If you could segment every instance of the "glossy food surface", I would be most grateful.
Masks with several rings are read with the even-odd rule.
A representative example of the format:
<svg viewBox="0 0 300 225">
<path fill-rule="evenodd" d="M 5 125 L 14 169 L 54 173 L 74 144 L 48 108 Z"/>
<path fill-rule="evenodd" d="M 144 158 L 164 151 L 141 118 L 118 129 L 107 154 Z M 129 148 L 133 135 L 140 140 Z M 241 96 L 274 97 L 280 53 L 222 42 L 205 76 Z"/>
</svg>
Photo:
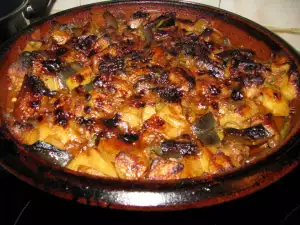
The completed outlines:
<svg viewBox="0 0 300 225">
<path fill-rule="evenodd" d="M 47 161 L 76 171 L 102 177 L 112 177 L 133 180 L 139 179 L 164 180 L 198 177 L 205 177 L 242 167 L 256 157 L 266 154 L 281 143 L 290 131 L 291 119 L 296 110 L 292 103 L 298 95 L 299 75 L 296 64 L 284 54 L 277 52 L 272 53 L 268 47 L 254 39 L 245 40 L 237 38 L 246 36 L 228 25 L 222 28 L 219 21 L 204 15 L 187 16 L 172 10 L 157 11 L 144 9 L 134 10 L 112 10 L 100 9 L 84 14 L 81 20 L 67 21 L 59 18 L 49 22 L 41 28 L 34 31 L 24 43 L 15 60 L 7 68 L 7 94 L 4 106 L 4 117 L 5 123 L 14 138 L 24 145 L 26 150 L 35 154 Z"/>
</svg>

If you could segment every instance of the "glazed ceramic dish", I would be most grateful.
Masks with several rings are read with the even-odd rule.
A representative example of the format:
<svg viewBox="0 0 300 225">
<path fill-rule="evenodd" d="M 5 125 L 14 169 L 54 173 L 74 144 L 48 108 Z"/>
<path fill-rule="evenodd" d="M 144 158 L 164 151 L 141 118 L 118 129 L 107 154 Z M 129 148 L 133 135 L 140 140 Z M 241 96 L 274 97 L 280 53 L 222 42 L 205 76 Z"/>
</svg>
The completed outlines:
<svg viewBox="0 0 300 225">
<path fill-rule="evenodd" d="M 121 2 L 94 4 L 69 10 L 49 17 L 31 26 L 4 44 L 1 65 L 1 83 L 3 87 L 1 98 L 1 122 L 3 137 L 1 152 L 1 165 L 24 181 L 55 195 L 87 204 L 117 208 L 162 210 L 190 208 L 216 204 L 249 194 L 272 183 L 293 169 L 298 163 L 297 141 L 298 123 L 299 56 L 291 47 L 278 37 L 257 24 L 233 14 L 207 6 L 175 1 L 161 2 L 157 1 Z M 73 104 L 75 111 L 68 110 Z"/>
</svg>

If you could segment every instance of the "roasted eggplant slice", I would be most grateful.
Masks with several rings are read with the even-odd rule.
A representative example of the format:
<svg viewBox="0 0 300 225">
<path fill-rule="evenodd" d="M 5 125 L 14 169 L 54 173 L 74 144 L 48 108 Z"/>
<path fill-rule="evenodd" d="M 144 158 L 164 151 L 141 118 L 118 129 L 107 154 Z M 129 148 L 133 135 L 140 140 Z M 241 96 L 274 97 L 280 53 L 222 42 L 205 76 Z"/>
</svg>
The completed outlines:
<svg viewBox="0 0 300 225">
<path fill-rule="evenodd" d="M 175 25 L 176 13 L 172 12 L 168 13 L 166 13 L 149 22 L 146 26 L 146 27 L 157 28 L 163 28 L 173 26 Z"/>
<path fill-rule="evenodd" d="M 50 89 L 46 87 L 45 83 L 38 77 L 34 75 L 26 75 L 24 79 L 24 83 L 23 85 L 30 90 L 32 94 L 37 95 L 43 95 L 51 97 L 55 95 L 57 93 L 54 91 L 50 91 Z"/>
<path fill-rule="evenodd" d="M 25 146 L 29 151 L 34 153 L 38 155 L 41 158 L 56 165 L 58 165 L 64 167 L 70 162 L 73 158 L 72 154 L 66 151 L 60 149 L 52 145 L 41 141 L 38 141 L 32 145 L 28 146 L 28 145 Z"/>
<path fill-rule="evenodd" d="M 227 128 L 224 129 L 224 134 L 227 139 L 234 140 L 249 145 L 257 145 L 261 144 L 265 142 L 272 136 L 270 132 L 261 124 L 255 126 L 243 129 Z"/>
<path fill-rule="evenodd" d="M 253 50 L 249 49 L 229 49 L 231 50 L 226 50 L 221 52 L 217 54 L 216 55 L 221 58 L 223 59 L 227 59 L 233 57 L 245 56 L 246 57 L 251 57 L 255 55 L 255 52 Z"/>
<path fill-rule="evenodd" d="M 196 153 L 197 153 L 198 149 L 196 144 L 189 142 L 178 141 L 172 140 L 168 140 L 161 143 L 161 151 L 163 156 L 170 158 L 178 158 L 182 156 L 188 155 L 192 155 Z"/>
<path fill-rule="evenodd" d="M 212 113 L 210 112 L 199 118 L 201 119 L 196 120 L 192 126 L 193 133 L 194 133 L 201 142 L 205 145 L 211 145 L 218 144 L 220 141 L 220 139 L 215 129 L 217 126 L 216 121 Z"/>
</svg>

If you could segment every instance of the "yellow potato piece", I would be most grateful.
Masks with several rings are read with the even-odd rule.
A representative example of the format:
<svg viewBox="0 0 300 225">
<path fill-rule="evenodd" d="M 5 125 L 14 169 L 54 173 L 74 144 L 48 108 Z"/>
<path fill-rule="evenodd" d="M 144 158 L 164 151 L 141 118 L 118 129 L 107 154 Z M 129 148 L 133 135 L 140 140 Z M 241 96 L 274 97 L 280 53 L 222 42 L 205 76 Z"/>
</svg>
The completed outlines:
<svg viewBox="0 0 300 225">
<path fill-rule="evenodd" d="M 141 127 L 142 123 L 142 113 L 141 109 L 139 109 L 132 107 L 126 107 L 122 109 L 120 113 L 122 121 L 126 122 L 131 128 L 137 128 Z"/>
<path fill-rule="evenodd" d="M 287 99 L 279 92 L 270 88 L 263 88 L 262 93 L 263 94 L 262 101 L 263 106 L 267 109 L 275 116 L 288 116 L 289 114 L 289 107 Z"/>
<path fill-rule="evenodd" d="M 147 120 L 153 115 L 156 113 L 155 107 L 153 106 L 151 106 L 147 105 L 143 110 L 142 114 L 142 118 L 143 122 Z"/>
<path fill-rule="evenodd" d="M 93 149 L 90 149 L 86 152 L 84 152 L 75 157 L 67 166 L 67 168 L 71 169 L 76 171 L 84 166 L 91 168 L 98 171 L 103 174 L 112 177 L 117 177 L 117 174 L 115 169 L 111 162 L 108 161 L 103 158 L 101 154 L 97 150 Z"/>
</svg>

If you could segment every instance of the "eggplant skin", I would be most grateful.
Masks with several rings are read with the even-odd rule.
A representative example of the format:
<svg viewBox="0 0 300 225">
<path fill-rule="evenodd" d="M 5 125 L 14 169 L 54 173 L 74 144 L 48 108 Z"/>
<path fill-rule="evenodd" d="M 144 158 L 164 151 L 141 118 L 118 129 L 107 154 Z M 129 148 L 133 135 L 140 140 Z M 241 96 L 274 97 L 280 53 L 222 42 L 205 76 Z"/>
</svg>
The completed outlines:
<svg viewBox="0 0 300 225">
<path fill-rule="evenodd" d="M 181 142 L 172 140 L 168 140 L 161 143 L 161 149 L 164 156 L 172 157 L 176 158 L 182 156 L 189 155 L 193 155 L 197 153 L 198 151 L 197 145 L 193 143 L 189 142 Z"/>
<path fill-rule="evenodd" d="M 225 135 L 236 136 L 240 136 L 249 139 L 256 139 L 265 138 L 270 136 L 270 133 L 266 130 L 262 124 L 260 124 L 255 126 L 240 130 L 233 128 L 228 128 L 224 129 Z"/>
<path fill-rule="evenodd" d="M 25 148 L 29 151 L 36 154 L 37 155 L 41 158 L 51 163 L 64 167 L 70 162 L 73 158 L 72 154 L 66 151 L 60 149 L 52 145 L 41 141 L 38 141 L 32 145 L 25 145 Z"/>
</svg>

